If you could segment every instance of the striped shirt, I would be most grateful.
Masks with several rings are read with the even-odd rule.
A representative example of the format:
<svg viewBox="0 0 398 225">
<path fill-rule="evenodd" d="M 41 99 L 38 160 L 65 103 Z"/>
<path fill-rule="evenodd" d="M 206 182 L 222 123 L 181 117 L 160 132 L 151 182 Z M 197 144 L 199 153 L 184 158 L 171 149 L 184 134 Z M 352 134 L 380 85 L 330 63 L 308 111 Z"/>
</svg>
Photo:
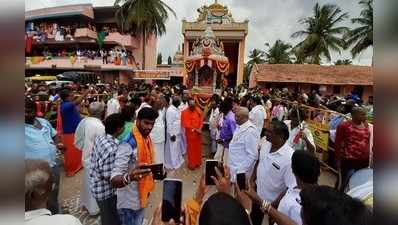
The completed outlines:
<svg viewBox="0 0 398 225">
<path fill-rule="evenodd" d="M 111 186 L 111 173 L 114 166 L 115 157 L 118 147 L 118 140 L 107 133 L 105 136 L 98 136 L 95 140 L 93 150 L 91 154 L 90 163 L 89 180 L 90 188 L 94 198 L 98 200 L 105 200 L 115 195 L 116 189 Z"/>
</svg>

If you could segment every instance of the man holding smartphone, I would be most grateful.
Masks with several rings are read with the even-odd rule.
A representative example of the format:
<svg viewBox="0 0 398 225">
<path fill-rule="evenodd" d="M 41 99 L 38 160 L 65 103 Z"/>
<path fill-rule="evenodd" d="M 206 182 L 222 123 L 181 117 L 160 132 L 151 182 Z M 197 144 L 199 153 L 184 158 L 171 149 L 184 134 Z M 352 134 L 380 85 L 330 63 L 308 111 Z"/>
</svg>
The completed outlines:
<svg viewBox="0 0 398 225">
<path fill-rule="evenodd" d="M 141 225 L 144 218 L 144 210 L 147 206 L 150 192 L 152 192 L 154 188 L 154 182 L 150 168 L 144 169 L 140 168 L 140 166 L 151 164 L 153 164 L 155 159 L 154 153 L 155 154 L 153 145 L 150 136 L 151 131 L 158 116 L 158 112 L 152 108 L 144 107 L 138 113 L 136 123 L 129 135 L 124 139 L 118 147 L 115 158 L 114 165 L 111 176 L 111 182 L 113 187 L 118 188 L 116 192 L 117 198 L 117 207 L 120 220 L 122 225 Z"/>
</svg>

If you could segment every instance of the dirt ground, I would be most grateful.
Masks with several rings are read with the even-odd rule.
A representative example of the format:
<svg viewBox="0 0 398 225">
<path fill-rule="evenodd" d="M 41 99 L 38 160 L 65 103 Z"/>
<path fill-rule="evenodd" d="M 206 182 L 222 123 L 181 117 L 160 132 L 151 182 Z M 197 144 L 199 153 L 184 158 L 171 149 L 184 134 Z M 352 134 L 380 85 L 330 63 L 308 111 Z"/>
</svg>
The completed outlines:
<svg viewBox="0 0 398 225">
<path fill-rule="evenodd" d="M 59 201 L 63 209 L 67 212 L 74 215 L 79 218 L 83 225 L 100 224 L 98 216 L 89 216 L 85 210 L 80 209 L 79 205 L 80 195 L 80 191 L 82 183 L 83 171 L 81 171 L 73 177 L 66 177 L 62 171 L 61 178 Z M 183 200 L 188 200 L 193 196 L 203 168 L 192 171 L 188 170 L 184 164 L 175 174 L 173 177 L 181 179 L 183 182 Z M 154 209 L 160 204 L 162 196 L 162 183 L 157 181 L 155 191 L 151 194 L 150 203 L 145 212 L 145 219 L 144 224 L 148 224 L 148 222 L 152 217 Z M 320 184 L 332 186 L 334 185 L 336 179 L 335 175 L 324 168 L 322 168 L 320 180 Z M 203 138 L 204 160 L 206 159 L 206 154 L 209 148 L 209 139 L 208 134 L 205 134 Z M 215 188 L 210 188 L 208 195 L 209 195 L 215 192 Z"/>
</svg>

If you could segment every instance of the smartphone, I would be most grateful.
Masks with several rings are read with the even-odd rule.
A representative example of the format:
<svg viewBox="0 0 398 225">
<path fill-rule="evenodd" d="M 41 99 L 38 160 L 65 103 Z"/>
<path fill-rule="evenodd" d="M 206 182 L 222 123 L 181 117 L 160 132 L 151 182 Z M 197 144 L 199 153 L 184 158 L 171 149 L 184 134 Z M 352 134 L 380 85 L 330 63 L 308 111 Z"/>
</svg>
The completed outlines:
<svg viewBox="0 0 398 225">
<path fill-rule="evenodd" d="M 217 177 L 216 170 L 215 172 L 215 167 L 217 167 L 224 176 L 224 173 L 223 164 L 220 162 L 216 160 L 206 160 L 205 169 L 205 181 L 206 185 L 215 185 L 214 181 L 211 178 L 212 176 Z"/>
<path fill-rule="evenodd" d="M 247 190 L 246 183 L 246 174 L 244 173 L 239 173 L 235 176 L 237 176 L 236 179 L 238 186 L 240 190 Z"/>
<path fill-rule="evenodd" d="M 182 195 L 182 180 L 178 179 L 165 179 L 163 183 L 163 192 L 161 212 L 161 218 L 163 222 L 169 222 L 172 218 L 177 224 L 180 220 L 181 215 Z"/>
<path fill-rule="evenodd" d="M 148 167 L 151 171 L 153 176 L 153 179 L 157 180 L 161 180 L 165 179 L 166 175 L 164 171 L 164 169 L 163 164 L 152 164 L 148 165 L 144 165 L 140 166 L 140 169 L 148 169 Z"/>
</svg>

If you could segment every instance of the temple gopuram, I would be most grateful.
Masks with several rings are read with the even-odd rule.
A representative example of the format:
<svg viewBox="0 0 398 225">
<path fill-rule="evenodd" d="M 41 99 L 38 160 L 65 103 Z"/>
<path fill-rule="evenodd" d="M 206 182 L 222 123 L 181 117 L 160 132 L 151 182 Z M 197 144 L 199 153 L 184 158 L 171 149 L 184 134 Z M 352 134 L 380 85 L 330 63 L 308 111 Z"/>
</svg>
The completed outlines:
<svg viewBox="0 0 398 225">
<path fill-rule="evenodd" d="M 209 6 L 205 5 L 198 9 L 199 16 L 195 22 L 182 21 L 182 32 L 184 36 L 183 51 L 185 67 L 188 76 L 184 78 L 184 83 L 191 89 L 210 94 L 219 89 L 236 86 L 242 83 L 243 79 L 244 63 L 245 40 L 248 32 L 248 21 L 241 22 L 237 22 L 233 19 L 232 14 L 228 7 L 219 4 L 217 0 Z"/>
</svg>

